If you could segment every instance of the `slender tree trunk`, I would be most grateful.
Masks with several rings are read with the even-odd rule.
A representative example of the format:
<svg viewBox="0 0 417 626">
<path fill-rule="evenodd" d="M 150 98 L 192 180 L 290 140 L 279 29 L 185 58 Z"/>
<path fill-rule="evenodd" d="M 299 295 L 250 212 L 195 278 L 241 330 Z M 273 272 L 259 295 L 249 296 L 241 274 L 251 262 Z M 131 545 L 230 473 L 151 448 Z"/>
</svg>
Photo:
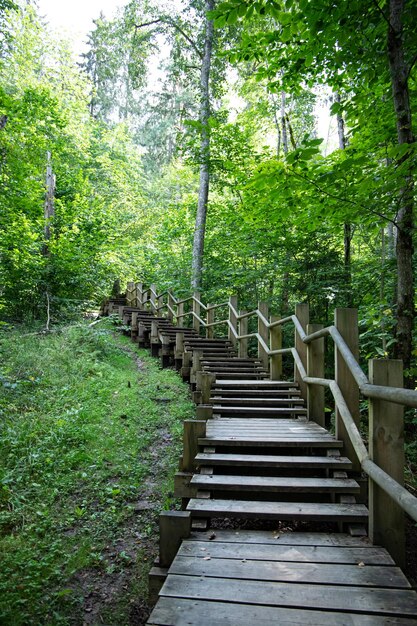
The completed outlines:
<svg viewBox="0 0 417 626">
<path fill-rule="evenodd" d="M 352 307 L 352 294 L 351 285 L 352 281 L 351 268 L 351 243 L 353 235 L 351 222 L 344 222 L 344 271 L 347 290 L 347 306 Z M 338 109 L 337 116 L 338 142 L 340 150 L 345 150 L 347 145 L 344 120 L 341 112 Z M 334 93 L 334 101 L 340 104 L 341 101 L 339 92 Z"/>
<path fill-rule="evenodd" d="M 201 161 L 200 170 L 200 178 L 197 213 L 196 217 L 194 237 L 192 261 L 192 274 L 191 285 L 193 290 L 197 291 L 201 288 L 205 233 L 209 187 L 209 174 L 210 140 L 209 130 L 210 102 L 209 82 L 214 32 L 213 21 L 206 17 L 206 26 L 204 52 L 201 69 L 201 101 L 200 108 L 201 138 L 200 157 Z M 214 10 L 214 0 L 206 0 L 205 7 L 207 12 Z"/>
<path fill-rule="evenodd" d="M 285 111 L 286 101 L 286 95 L 283 90 L 281 93 L 281 117 L 282 137 L 282 141 L 283 149 L 285 156 L 288 152 L 288 136 L 287 131 Z"/>
<path fill-rule="evenodd" d="M 395 356 L 402 359 L 406 370 L 410 367 L 412 354 L 412 336 L 414 317 L 414 279 L 412 263 L 413 253 L 413 187 L 414 183 L 411 170 L 404 176 L 399 192 L 397 218 L 398 227 L 396 248 L 397 254 L 397 311 Z M 403 41 L 403 15 L 405 0 L 389 0 L 389 22 L 387 43 L 390 74 L 397 129 L 398 144 L 409 144 L 413 143 L 412 122 L 412 116 L 410 107 L 408 81 L 408 69 L 405 59 Z M 409 156 L 405 155 L 398 163 L 403 165 Z M 408 377 L 407 385 L 412 385 L 411 377 Z"/>
<path fill-rule="evenodd" d="M 56 183 L 52 168 L 51 159 L 51 154 L 48 150 L 47 155 L 46 189 L 44 208 L 44 242 L 42 252 L 43 256 L 49 256 L 50 253 L 49 248 L 49 243 L 51 236 L 50 225 L 51 219 L 54 215 L 54 199 Z"/>
</svg>

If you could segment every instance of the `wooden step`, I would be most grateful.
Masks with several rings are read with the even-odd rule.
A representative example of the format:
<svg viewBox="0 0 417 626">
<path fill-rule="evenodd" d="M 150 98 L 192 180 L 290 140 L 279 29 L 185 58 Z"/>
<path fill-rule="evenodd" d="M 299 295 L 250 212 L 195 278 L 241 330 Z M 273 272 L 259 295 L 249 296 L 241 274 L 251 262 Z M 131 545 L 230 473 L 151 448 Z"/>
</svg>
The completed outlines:
<svg viewBox="0 0 417 626">
<path fill-rule="evenodd" d="M 275 417 L 293 415 L 307 415 L 307 409 L 298 407 L 287 407 L 249 406 L 229 406 L 215 404 L 213 407 L 213 413 L 217 413 L 223 416 L 240 416 L 247 415 L 252 417 L 261 416 L 263 417 L 268 416 Z"/>
<path fill-rule="evenodd" d="M 212 491 L 214 490 L 231 491 L 248 491 L 277 492 L 281 493 L 288 492 L 327 493 L 359 493 L 360 488 L 357 482 L 352 479 L 316 478 L 310 478 L 263 476 L 244 476 L 212 474 L 212 475 L 195 474 L 191 480 L 191 484 L 201 489 Z"/>
<path fill-rule="evenodd" d="M 367 508 L 361 504 L 354 504 L 290 502 L 253 501 L 216 499 L 202 499 L 196 498 L 189 501 L 187 508 L 194 517 L 222 517 L 248 519 L 247 518 L 301 521 L 346 522 L 359 522 L 363 523 L 367 521 L 368 513 Z"/>
<path fill-rule="evenodd" d="M 224 379 L 219 377 L 213 387 L 217 390 L 222 388 L 227 389 L 238 389 L 242 388 L 257 389 L 299 389 L 298 383 L 281 381 L 263 380 L 261 381 Z"/>
<path fill-rule="evenodd" d="M 351 469 L 352 465 L 349 459 L 345 457 L 320 456 L 272 455 L 229 454 L 225 453 L 208 453 L 200 452 L 194 457 L 199 466 L 234 466 L 280 468 L 289 468 L 293 467 L 341 470 L 347 470 Z"/>
<path fill-rule="evenodd" d="M 266 379 L 270 376 L 266 373 L 262 372 L 255 372 L 242 372 L 242 380 L 253 379 Z M 223 371 L 222 370 L 221 375 L 223 379 L 226 378 L 226 379 L 230 376 L 235 382 L 239 380 L 238 375 L 239 377 L 239 372 L 232 372 L 228 373 Z"/>
<path fill-rule="evenodd" d="M 384 616 L 379 614 L 371 615 L 359 615 L 355 613 L 350 613 L 347 607 L 343 612 L 326 610 L 322 610 L 285 607 L 272 606 L 266 597 L 264 604 L 247 604 L 244 598 L 235 597 L 232 603 L 230 599 L 223 601 L 204 600 L 193 596 L 189 598 L 179 597 L 172 589 L 167 597 L 160 597 L 156 606 L 147 622 L 148 626 L 212 626 L 216 624 L 224 624 L 228 626 L 267 626 L 271 625 L 286 626 L 416 626 L 415 618 Z"/>
<path fill-rule="evenodd" d="M 213 399 L 222 399 L 227 398 L 232 400 L 235 398 L 251 398 L 249 399 L 264 398 L 264 399 L 271 398 L 273 399 L 278 398 L 282 398 L 286 399 L 291 398 L 299 398 L 301 394 L 300 390 L 282 389 L 272 389 L 268 388 L 264 389 L 218 389 L 215 384 L 213 391 Z"/>
<path fill-rule="evenodd" d="M 210 398 L 211 403 L 216 406 L 227 407 L 251 407 L 260 408 L 265 407 L 269 408 L 278 407 L 283 407 L 297 405 L 304 405 L 304 400 L 301 398 L 276 398 L 272 397 L 268 398 L 246 398 L 248 397 L 240 398 L 227 398 L 216 396 Z"/>
</svg>

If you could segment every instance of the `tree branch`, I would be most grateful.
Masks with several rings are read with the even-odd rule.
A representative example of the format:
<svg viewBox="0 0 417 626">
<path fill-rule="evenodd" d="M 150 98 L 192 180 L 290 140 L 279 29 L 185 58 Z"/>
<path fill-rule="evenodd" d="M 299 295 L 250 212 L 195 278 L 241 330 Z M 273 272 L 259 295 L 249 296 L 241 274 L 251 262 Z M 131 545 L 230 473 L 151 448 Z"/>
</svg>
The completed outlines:
<svg viewBox="0 0 417 626">
<path fill-rule="evenodd" d="M 385 221 L 391 222 L 395 226 L 398 228 L 398 225 L 396 221 L 389 218 L 385 215 L 378 212 L 372 209 L 368 206 L 365 206 L 355 201 L 332 193 L 325 190 L 313 180 L 296 172 L 293 172 L 294 176 L 295 176 L 309 183 L 315 187 L 320 193 L 328 197 L 339 201 L 344 203 L 349 204 L 367 211 Z"/>
<path fill-rule="evenodd" d="M 169 18 L 164 17 L 137 25 L 135 25 L 135 29 L 138 30 L 145 27 L 160 23 L 163 23 L 169 25 L 178 31 L 188 42 L 190 44 L 201 60 L 203 59 L 203 54 L 199 49 L 197 45 L 185 31 L 176 23 Z"/>
</svg>

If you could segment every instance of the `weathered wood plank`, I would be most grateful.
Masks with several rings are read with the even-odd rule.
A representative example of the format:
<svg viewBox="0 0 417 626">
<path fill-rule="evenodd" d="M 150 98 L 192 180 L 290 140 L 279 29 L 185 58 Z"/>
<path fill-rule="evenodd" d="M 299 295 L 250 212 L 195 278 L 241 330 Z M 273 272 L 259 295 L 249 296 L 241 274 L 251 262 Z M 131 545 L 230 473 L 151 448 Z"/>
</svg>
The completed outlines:
<svg viewBox="0 0 417 626">
<path fill-rule="evenodd" d="M 274 502 L 234 500 L 205 500 L 191 499 L 186 509 L 191 511 L 192 515 L 200 517 L 204 516 L 213 517 L 219 516 L 245 518 L 252 518 L 286 520 L 296 520 L 305 519 L 315 521 L 366 521 L 368 513 L 367 509 L 364 505 L 356 504 L 309 503 Z"/>
<path fill-rule="evenodd" d="M 191 484 L 208 490 L 219 489 L 244 491 L 247 490 L 253 491 L 253 490 L 278 492 L 304 492 L 325 493 L 329 492 L 338 493 L 342 492 L 359 493 L 360 488 L 357 482 L 352 479 L 344 479 L 297 477 L 244 476 L 214 474 L 209 476 L 195 474 L 191 480 Z"/>
<path fill-rule="evenodd" d="M 364 587 L 337 586 L 321 585 L 319 588 L 315 585 L 259 581 L 252 581 L 217 578 L 203 578 L 191 576 L 182 576 L 170 574 L 160 592 L 162 596 L 202 599 L 208 599 L 216 601 L 241 602 L 249 604 L 289 607 L 298 607 L 302 609 L 316 609 L 388 615 L 403 615 L 409 617 L 417 617 L 417 595 L 413 590 L 395 589 L 371 589 Z"/>
<path fill-rule="evenodd" d="M 265 581 L 354 586 L 384 587 L 389 588 L 409 589 L 410 585 L 399 567 L 367 566 L 296 562 L 292 563 L 272 561 L 236 560 L 211 558 L 205 560 L 201 558 L 177 556 L 169 569 L 170 574 Z"/>
<path fill-rule="evenodd" d="M 327 468 L 336 469 L 350 469 L 351 463 L 348 458 L 342 457 L 308 456 L 262 455 L 214 453 L 198 453 L 195 459 L 198 465 L 208 464 L 230 466 L 279 467 Z"/>
<path fill-rule="evenodd" d="M 285 534 L 269 543 L 240 543 L 240 538 L 237 539 L 237 543 L 231 542 L 225 542 L 220 539 L 202 542 L 188 539 L 182 542 L 177 555 L 199 557 L 209 556 L 213 558 L 258 560 L 290 562 L 341 564 L 356 565 L 363 562 L 367 566 L 375 565 L 382 566 L 392 566 L 396 564 L 385 549 L 368 545 L 365 549 L 362 545 L 357 545 L 358 539 L 353 546 L 327 545 L 293 545 L 284 543 Z M 318 532 L 312 535 L 314 542 Z M 275 532 L 275 536 L 280 534 Z M 308 536 L 304 541 L 308 541 Z"/>
<path fill-rule="evenodd" d="M 190 540 L 200 542 L 206 542 L 209 546 L 213 543 L 237 543 L 277 545 L 306 546 L 313 546 L 318 547 L 325 546 L 354 547 L 363 549 L 368 548 L 375 549 L 368 537 L 358 537 L 343 533 L 307 532 L 289 532 L 267 531 L 258 530 L 252 531 L 240 530 L 228 530 L 216 529 L 214 538 L 212 531 L 207 536 L 203 533 L 195 533 L 190 536 Z M 389 563 L 393 564 L 392 559 L 387 559 Z M 379 549 L 381 553 L 386 551 Z"/>
<path fill-rule="evenodd" d="M 212 626 L 218 624 L 224 626 L 353 626 L 415 626 L 416 622 L 414 618 L 386 617 L 379 615 L 368 615 L 349 613 L 344 613 L 263 606 L 224 602 L 210 602 L 205 600 L 177 598 L 161 598 L 151 615 L 148 624 L 150 626 Z"/>
</svg>

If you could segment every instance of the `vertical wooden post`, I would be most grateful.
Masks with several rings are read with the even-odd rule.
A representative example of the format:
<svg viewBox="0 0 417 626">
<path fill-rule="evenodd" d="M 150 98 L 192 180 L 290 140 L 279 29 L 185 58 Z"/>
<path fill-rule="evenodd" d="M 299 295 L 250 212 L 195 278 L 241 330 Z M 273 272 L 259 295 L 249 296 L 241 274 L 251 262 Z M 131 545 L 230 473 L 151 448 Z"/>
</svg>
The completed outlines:
<svg viewBox="0 0 417 626">
<path fill-rule="evenodd" d="M 169 290 L 168 294 L 168 298 L 167 303 L 168 303 L 167 312 L 167 319 L 170 319 L 168 320 L 173 321 L 173 312 L 172 312 L 174 309 L 174 299 L 172 294 Z"/>
<path fill-rule="evenodd" d="M 307 403 L 309 419 L 314 421 L 321 426 L 325 427 L 325 392 L 323 386 L 307 384 Z M 324 338 L 319 338 L 307 345 L 307 375 L 313 377 L 324 378 L 324 374 L 325 370 L 324 365 Z M 307 324 L 307 334 L 311 334 L 323 328 L 323 324 Z"/>
<path fill-rule="evenodd" d="M 404 429 L 403 406 L 382 400 L 369 399 L 369 453 L 372 460 L 400 484 L 404 485 Z M 370 479 L 369 484 L 369 536 L 373 542 L 386 548 L 394 559 L 397 565 L 401 567 L 405 567 L 405 547 L 404 512 L 383 490 Z M 369 376 L 371 384 L 398 387 L 403 387 L 403 365 L 401 360 L 380 360 L 374 359 L 369 361 Z"/>
<path fill-rule="evenodd" d="M 206 421 L 202 420 L 184 420 L 183 425 L 183 453 L 182 470 L 186 472 L 193 472 L 196 468 L 195 457 L 198 451 L 198 439 L 205 436 L 206 432 Z"/>
<path fill-rule="evenodd" d="M 192 368 L 190 374 L 190 383 L 195 385 L 196 381 L 197 372 L 201 370 L 201 360 L 203 356 L 203 351 L 199 350 L 193 350 L 192 355 Z"/>
<path fill-rule="evenodd" d="M 174 357 L 175 364 L 176 370 L 180 370 L 182 366 L 183 362 L 184 346 L 184 332 L 176 332 L 176 341 Z"/>
<path fill-rule="evenodd" d="M 184 310 L 184 304 L 185 303 L 181 302 L 177 304 L 177 326 L 182 327 L 184 327 L 184 316 L 183 318 Z"/>
<path fill-rule="evenodd" d="M 201 392 L 201 403 L 206 405 L 210 403 L 211 390 L 212 386 L 215 381 L 215 374 L 210 372 L 198 371 L 196 377 L 196 387 L 197 391 Z"/>
<path fill-rule="evenodd" d="M 162 568 L 168 568 L 172 563 L 180 546 L 182 540 L 190 536 L 191 530 L 191 515 L 189 511 L 164 511 L 160 514 L 159 523 L 159 531 L 160 535 L 159 548 L 159 566 Z"/>
<path fill-rule="evenodd" d="M 164 300 L 164 296 L 162 295 L 156 297 L 156 305 L 157 309 L 156 310 L 156 314 L 161 317 L 163 317 Z"/>
<path fill-rule="evenodd" d="M 336 382 L 340 388 L 354 421 L 358 428 L 360 423 L 359 394 L 358 386 L 342 356 L 335 345 L 335 378 Z M 352 308 L 337 308 L 335 311 L 335 325 L 351 351 L 356 360 L 359 360 L 359 346 L 358 317 L 357 310 Z M 340 439 L 344 442 L 344 453 L 351 459 L 353 466 L 353 471 L 357 472 L 361 472 L 361 466 L 338 411 L 336 407 L 336 437 Z"/>
<path fill-rule="evenodd" d="M 142 310 L 143 308 L 143 297 L 142 293 L 143 289 L 143 284 L 141 283 L 136 283 L 136 307 Z"/>
<path fill-rule="evenodd" d="M 128 282 L 127 284 L 126 297 L 126 302 L 128 307 L 134 306 L 134 302 L 133 297 L 134 299 L 134 293 L 135 283 L 133 282 Z"/>
<path fill-rule="evenodd" d="M 295 314 L 305 332 L 309 321 L 309 305 L 306 303 L 297 303 L 295 310 Z M 307 371 L 307 346 L 299 337 L 297 330 L 295 330 L 295 348 L 297 351 L 304 367 Z M 299 385 L 302 397 L 307 401 L 307 386 L 303 381 L 295 364 L 294 371 L 294 379 Z"/>
<path fill-rule="evenodd" d="M 282 376 L 282 355 L 278 354 L 279 355 L 271 355 L 270 360 L 270 376 L 271 380 L 280 380 Z M 270 328 L 270 350 L 278 350 L 282 349 L 282 325 L 278 325 Z M 280 317 L 278 316 L 271 316 L 270 321 L 271 322 L 279 321 Z"/>
<path fill-rule="evenodd" d="M 248 338 L 238 340 L 238 356 L 241 358 L 247 358 L 248 354 Z M 238 325 L 238 332 L 239 336 L 246 335 L 248 334 L 248 318 L 246 317 L 239 320 Z M 243 315 L 247 313 L 247 311 L 241 310 L 238 315 Z"/>
<path fill-rule="evenodd" d="M 151 333 L 150 340 L 151 354 L 154 358 L 159 356 L 159 346 L 158 327 L 157 322 L 152 321 L 151 324 Z"/>
<path fill-rule="evenodd" d="M 200 304 L 200 293 L 198 292 L 194 292 L 193 295 L 192 305 L 193 317 L 193 322 L 192 320 L 194 330 L 198 333 L 199 333 L 200 327 L 200 322 L 195 316 L 196 314 L 199 318 L 200 316 L 201 309 Z"/>
<path fill-rule="evenodd" d="M 262 338 L 267 345 L 269 345 L 269 329 L 265 322 L 258 317 L 258 333 Z M 258 357 L 262 362 L 263 366 L 267 371 L 269 368 L 269 358 L 268 354 L 262 345 L 258 342 Z M 261 314 L 267 319 L 268 319 L 269 310 L 267 302 L 261 301 L 258 304 L 258 309 Z"/>
<path fill-rule="evenodd" d="M 229 321 L 230 325 L 228 328 L 228 338 L 235 347 L 237 343 L 237 340 L 235 336 L 230 327 L 231 326 L 237 334 L 237 318 L 235 314 L 230 307 L 233 307 L 235 311 L 237 311 L 238 301 L 236 294 L 229 297 Z"/>
<path fill-rule="evenodd" d="M 211 324 L 214 323 L 214 309 L 213 309 L 211 304 L 207 304 L 207 308 L 206 321 L 207 324 Z M 206 338 L 213 338 L 214 332 L 214 327 L 207 327 L 206 330 Z"/>
<path fill-rule="evenodd" d="M 132 312 L 131 321 L 131 337 L 133 341 L 136 341 L 138 332 L 137 325 L 138 327 L 138 322 L 137 317 L 138 319 L 138 313 L 134 311 Z"/>
<path fill-rule="evenodd" d="M 157 303 L 156 294 L 156 286 L 155 284 L 151 284 L 150 289 L 150 295 L 151 307 L 151 311 L 152 311 L 156 313 Z"/>
</svg>

